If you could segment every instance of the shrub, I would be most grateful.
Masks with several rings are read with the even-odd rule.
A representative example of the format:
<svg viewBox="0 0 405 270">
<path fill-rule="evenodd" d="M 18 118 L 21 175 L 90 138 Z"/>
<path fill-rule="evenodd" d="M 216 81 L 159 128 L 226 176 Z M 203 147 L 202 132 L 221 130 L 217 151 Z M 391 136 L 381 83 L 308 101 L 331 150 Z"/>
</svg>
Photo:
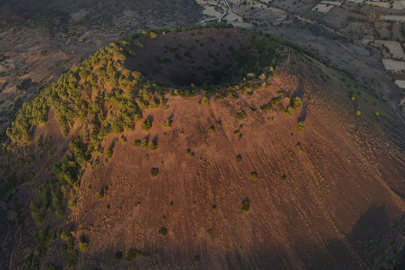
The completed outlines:
<svg viewBox="0 0 405 270">
<path fill-rule="evenodd" d="M 156 177 L 159 173 L 159 169 L 157 168 L 152 168 L 150 173 L 152 177 Z"/>
<path fill-rule="evenodd" d="M 260 107 L 260 110 L 263 111 L 271 110 L 272 107 L 270 103 L 263 105 Z"/>
<path fill-rule="evenodd" d="M 151 128 L 151 124 L 149 120 L 147 119 L 142 123 L 141 128 L 142 130 L 149 131 Z"/>
<path fill-rule="evenodd" d="M 42 223 L 44 220 L 46 216 L 46 212 L 32 212 L 31 215 L 33 220 L 34 220 L 38 223 Z"/>
<path fill-rule="evenodd" d="M 140 251 L 140 250 L 133 249 L 129 249 L 126 254 L 126 261 L 131 261 L 137 257 L 141 256 L 145 257 L 149 257 L 149 253 Z"/>
<path fill-rule="evenodd" d="M 295 146 L 295 147 L 298 153 L 299 152 L 304 152 L 304 151 L 299 143 Z"/>
<path fill-rule="evenodd" d="M 149 108 L 154 109 L 158 108 L 158 104 L 153 100 L 151 102 L 150 100 L 149 107 Z"/>
<path fill-rule="evenodd" d="M 293 116 L 294 114 L 294 109 L 291 107 L 287 107 L 289 108 L 285 109 L 284 114 L 287 116 Z"/>
<path fill-rule="evenodd" d="M 242 203 L 242 211 L 248 212 L 250 209 L 250 202 L 248 200 L 244 200 Z"/>
<path fill-rule="evenodd" d="M 41 138 L 42 137 L 38 137 L 36 140 L 36 143 L 38 147 L 43 147 L 43 142 Z"/>
<path fill-rule="evenodd" d="M 63 193 L 59 190 L 55 192 L 53 191 L 51 191 L 52 197 L 52 205 L 54 208 L 58 208 L 61 207 L 63 200 Z"/>
<path fill-rule="evenodd" d="M 103 198 L 104 196 L 104 192 L 102 191 L 96 194 L 96 198 L 99 200 Z"/>
<path fill-rule="evenodd" d="M 302 122 L 298 122 L 297 125 L 297 130 L 300 131 L 304 130 L 305 128 L 305 124 Z"/>
<path fill-rule="evenodd" d="M 61 208 L 60 208 L 55 211 L 55 212 L 58 217 L 61 217 L 65 215 L 65 210 Z"/>
<path fill-rule="evenodd" d="M 209 237 L 212 233 L 212 229 L 210 229 L 207 231 L 207 235 L 209 235 Z"/>
<path fill-rule="evenodd" d="M 171 126 L 170 119 L 166 119 L 163 123 L 162 126 L 168 128 L 172 127 Z"/>
<path fill-rule="evenodd" d="M 375 114 L 374 112 L 375 116 L 379 116 L 379 112 L 375 112 Z"/>
<path fill-rule="evenodd" d="M 139 147 L 141 145 L 141 141 L 139 140 L 135 140 L 133 144 L 134 147 Z"/>
<path fill-rule="evenodd" d="M 90 244 L 86 242 L 82 236 L 79 240 L 80 244 L 79 242 L 79 249 L 84 252 L 85 251 L 88 249 L 89 245 Z"/>
<path fill-rule="evenodd" d="M 242 120 L 246 118 L 246 116 L 245 112 L 241 109 L 240 108 L 236 115 L 236 119 L 238 120 Z"/>
<path fill-rule="evenodd" d="M 148 146 L 148 141 L 145 139 L 141 141 L 141 147 L 143 148 L 147 148 Z"/>
<path fill-rule="evenodd" d="M 158 232 L 159 235 L 166 236 L 167 234 L 167 229 L 163 227 L 161 227 L 161 228 Z"/>
<path fill-rule="evenodd" d="M 77 206 L 77 199 L 74 199 L 70 201 L 69 204 L 69 208 L 71 209 L 75 209 Z"/>
<path fill-rule="evenodd" d="M 250 174 L 250 178 L 256 180 L 257 178 L 257 172 L 253 171 L 255 172 L 251 172 Z"/>
<path fill-rule="evenodd" d="M 194 155 L 194 154 L 191 150 L 190 148 L 186 150 L 186 155 L 190 155 L 192 158 Z"/>
<path fill-rule="evenodd" d="M 149 144 L 149 149 L 153 151 L 157 149 L 158 147 L 158 145 L 152 142 Z"/>
<path fill-rule="evenodd" d="M 205 106 L 208 106 L 210 101 L 209 100 L 208 98 L 204 97 L 203 97 L 201 101 L 201 104 Z"/>
<path fill-rule="evenodd" d="M 197 255 L 193 257 L 193 261 L 196 263 L 198 263 L 200 259 L 198 255 Z"/>
<path fill-rule="evenodd" d="M 272 99 L 271 102 L 272 105 L 278 105 L 282 100 L 282 98 L 280 97 L 279 97 Z"/>
<path fill-rule="evenodd" d="M 112 157 L 113 153 L 112 148 L 110 147 L 106 149 L 106 156 L 110 159 Z"/>
<path fill-rule="evenodd" d="M 241 162 L 241 155 L 237 155 L 236 157 L 236 161 L 237 163 Z"/>
<path fill-rule="evenodd" d="M 293 98 L 293 100 L 292 105 L 294 109 L 301 109 L 302 107 L 302 102 L 300 98 L 298 97 L 297 97 Z"/>
<path fill-rule="evenodd" d="M 218 205 L 212 205 L 212 210 L 216 210 L 217 206 Z"/>
<path fill-rule="evenodd" d="M 71 229 L 72 228 L 68 228 L 61 234 L 61 238 L 65 240 L 68 240 L 72 238 Z"/>
<path fill-rule="evenodd" d="M 361 111 L 357 110 L 359 111 L 356 111 L 356 113 L 359 117 L 361 115 Z"/>
<path fill-rule="evenodd" d="M 121 260 L 123 255 L 121 251 L 117 251 L 119 252 L 116 252 L 115 257 L 116 260 Z"/>
<path fill-rule="evenodd" d="M 71 255 L 68 261 L 68 266 L 69 268 L 73 268 L 77 266 L 77 262 L 78 252 L 79 251 L 75 250 L 71 253 Z"/>
<path fill-rule="evenodd" d="M 210 127 L 208 131 L 210 132 L 208 133 L 212 133 L 211 134 L 215 132 L 215 127 Z"/>
<path fill-rule="evenodd" d="M 67 250 L 68 252 L 72 252 L 74 249 L 74 244 L 72 240 L 70 240 L 68 241 Z"/>
</svg>

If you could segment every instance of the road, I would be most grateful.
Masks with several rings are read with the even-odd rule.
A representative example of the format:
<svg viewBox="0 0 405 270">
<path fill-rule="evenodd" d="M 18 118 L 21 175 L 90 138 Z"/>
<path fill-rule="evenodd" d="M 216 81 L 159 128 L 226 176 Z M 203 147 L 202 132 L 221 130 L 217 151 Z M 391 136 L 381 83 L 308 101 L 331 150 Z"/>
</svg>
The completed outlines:
<svg viewBox="0 0 405 270">
<path fill-rule="evenodd" d="M 225 16 L 231 11 L 231 8 L 227 0 L 224 0 L 228 7 L 228 10 L 219 17 L 218 18 L 206 19 L 201 21 L 200 23 L 204 25 L 205 25 L 205 24 L 207 21 L 218 20 L 219 23 L 223 18 Z"/>
</svg>

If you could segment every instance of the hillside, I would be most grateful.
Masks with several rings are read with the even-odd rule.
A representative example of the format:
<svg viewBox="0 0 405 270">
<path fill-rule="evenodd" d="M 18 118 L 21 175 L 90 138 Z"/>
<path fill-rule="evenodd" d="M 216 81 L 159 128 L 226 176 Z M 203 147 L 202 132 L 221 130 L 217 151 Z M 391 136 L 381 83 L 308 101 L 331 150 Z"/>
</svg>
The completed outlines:
<svg viewBox="0 0 405 270">
<path fill-rule="evenodd" d="M 2 208 L 0 215 L 1 263 L 11 269 L 175 269 L 379 269 L 382 264 L 389 263 L 402 248 L 404 227 L 405 126 L 390 105 L 374 97 L 371 92 L 318 61 L 313 53 L 274 36 L 225 27 L 221 24 L 205 28 L 188 27 L 177 33 L 168 29 L 148 31 L 118 39 L 77 66 L 24 105 L 7 134 L 13 142 L 2 146 L 1 186 Z"/>
</svg>

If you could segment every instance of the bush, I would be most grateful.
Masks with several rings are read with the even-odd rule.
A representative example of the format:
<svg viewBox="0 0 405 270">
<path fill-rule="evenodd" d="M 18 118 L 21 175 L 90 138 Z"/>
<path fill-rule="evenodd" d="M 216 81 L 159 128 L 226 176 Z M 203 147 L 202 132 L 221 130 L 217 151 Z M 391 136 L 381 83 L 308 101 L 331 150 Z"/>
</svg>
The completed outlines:
<svg viewBox="0 0 405 270">
<path fill-rule="evenodd" d="M 291 107 L 287 107 L 289 108 L 285 109 L 284 114 L 287 116 L 293 116 L 294 114 L 294 109 Z"/>
<path fill-rule="evenodd" d="M 75 250 L 71 253 L 71 255 L 68 261 L 68 266 L 69 268 L 73 268 L 77 266 L 77 262 L 78 252 L 79 251 Z"/>
<path fill-rule="evenodd" d="M 171 126 L 170 119 L 166 119 L 163 123 L 162 126 L 168 128 L 172 127 Z"/>
<path fill-rule="evenodd" d="M 55 212 L 58 217 L 63 217 L 65 214 L 65 210 L 61 208 L 59 208 L 59 209 L 55 211 Z"/>
<path fill-rule="evenodd" d="M 159 235 L 166 236 L 167 234 L 167 229 L 163 227 L 161 227 L 161 228 L 158 232 Z"/>
<path fill-rule="evenodd" d="M 32 212 L 31 215 L 33 220 L 34 220 L 38 223 L 42 223 L 44 220 L 46 216 L 46 212 Z"/>
<path fill-rule="evenodd" d="M 158 147 L 158 145 L 152 142 L 149 144 L 149 149 L 153 151 L 157 149 Z"/>
<path fill-rule="evenodd" d="M 140 251 L 135 249 L 129 249 L 127 252 L 126 257 L 126 261 L 131 261 L 137 257 L 141 256 L 145 257 L 149 257 L 149 253 Z"/>
<path fill-rule="evenodd" d="M 236 117 L 237 120 L 242 120 L 246 118 L 246 116 L 245 112 L 241 109 L 237 112 Z"/>
<path fill-rule="evenodd" d="M 208 131 L 210 132 L 208 133 L 212 133 L 211 134 L 215 132 L 215 127 L 210 127 Z"/>
<path fill-rule="evenodd" d="M 295 97 L 293 100 L 292 105 L 294 109 L 301 109 L 302 107 L 302 102 L 300 98 L 299 97 Z"/>
<path fill-rule="evenodd" d="M 356 113 L 359 117 L 361 115 L 361 111 L 357 110 L 359 111 L 356 111 Z"/>
<path fill-rule="evenodd" d="M 103 198 L 104 196 L 104 192 L 102 191 L 98 193 L 97 192 L 96 198 L 99 200 Z"/>
<path fill-rule="evenodd" d="M 72 252 L 74 249 L 74 244 L 72 239 L 68 241 L 67 250 L 68 252 Z"/>
<path fill-rule="evenodd" d="M 297 152 L 304 152 L 304 151 L 299 143 L 295 146 Z"/>
<path fill-rule="evenodd" d="M 375 116 L 379 116 L 379 112 L 375 112 L 375 114 L 374 112 Z"/>
<path fill-rule="evenodd" d="M 263 111 L 271 110 L 272 107 L 270 103 L 263 105 L 260 107 L 260 110 Z"/>
<path fill-rule="evenodd" d="M 237 155 L 236 157 L 236 161 L 237 163 L 241 162 L 241 155 Z"/>
<path fill-rule="evenodd" d="M 281 103 L 282 99 L 281 97 L 278 97 L 271 100 L 271 102 L 272 105 L 279 105 L 277 104 Z"/>
<path fill-rule="evenodd" d="M 147 119 L 142 123 L 141 128 L 142 130 L 149 131 L 151 128 L 151 124 L 149 120 Z"/>
<path fill-rule="evenodd" d="M 193 261 L 196 263 L 198 263 L 200 259 L 198 255 L 197 255 L 193 257 Z"/>
<path fill-rule="evenodd" d="M 257 178 L 257 172 L 251 172 L 250 174 L 250 178 L 256 180 Z"/>
<path fill-rule="evenodd" d="M 116 252 L 115 257 L 116 260 L 121 260 L 123 255 L 121 251 L 117 251 L 119 252 Z"/>
<path fill-rule="evenodd" d="M 216 210 L 217 206 L 218 205 L 212 205 L 212 210 Z"/>
<path fill-rule="evenodd" d="M 209 237 L 212 233 L 212 229 L 210 229 L 207 231 L 207 235 L 209 235 Z"/>
<path fill-rule="evenodd" d="M 85 239 L 81 237 L 79 240 L 80 244 L 79 242 L 79 249 L 84 252 L 85 251 L 88 249 L 89 245 L 89 243 L 88 243 L 84 240 Z"/>
<path fill-rule="evenodd" d="M 156 177 L 159 173 L 159 169 L 157 168 L 152 168 L 150 173 L 152 177 Z"/>
<path fill-rule="evenodd" d="M 63 193 L 59 190 L 55 192 L 53 191 L 51 191 L 52 197 L 52 205 L 54 208 L 58 208 L 61 207 L 63 200 Z"/>
<path fill-rule="evenodd" d="M 71 209 L 75 209 L 77 206 L 77 199 L 74 199 L 70 201 L 69 204 L 69 208 Z"/>
<path fill-rule="evenodd" d="M 304 130 L 305 128 L 305 124 L 302 122 L 298 122 L 297 125 L 297 130 L 300 131 Z"/>
<path fill-rule="evenodd" d="M 110 147 L 106 149 L 106 156 L 110 159 L 112 157 L 113 153 L 112 148 Z"/>
<path fill-rule="evenodd" d="M 38 137 L 36 140 L 36 143 L 38 147 L 43 147 L 43 142 L 41 138 L 42 137 Z"/>
<path fill-rule="evenodd" d="M 139 140 L 135 140 L 133 144 L 134 147 L 139 147 L 141 145 L 141 141 Z"/>
<path fill-rule="evenodd" d="M 204 97 L 203 97 L 201 101 L 201 104 L 205 106 L 208 106 L 210 102 L 208 98 Z"/>
<path fill-rule="evenodd" d="M 68 228 L 61 234 L 61 238 L 65 240 L 68 240 L 72 238 L 71 229 L 72 228 Z"/>
<path fill-rule="evenodd" d="M 242 211 L 248 212 L 250 209 L 250 202 L 248 200 L 244 200 L 242 203 Z"/>
<path fill-rule="evenodd" d="M 148 146 L 148 141 L 145 139 L 141 141 L 141 147 L 143 148 L 147 148 Z"/>
</svg>

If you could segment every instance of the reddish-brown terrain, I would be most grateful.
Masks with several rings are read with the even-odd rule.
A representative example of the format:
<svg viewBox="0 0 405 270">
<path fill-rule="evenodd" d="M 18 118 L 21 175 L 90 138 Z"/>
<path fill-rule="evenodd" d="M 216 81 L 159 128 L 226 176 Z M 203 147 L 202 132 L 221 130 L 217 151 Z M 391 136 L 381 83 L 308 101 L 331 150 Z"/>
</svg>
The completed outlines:
<svg viewBox="0 0 405 270">
<path fill-rule="evenodd" d="M 238 100 L 227 99 L 215 101 L 211 97 L 209 106 L 200 105 L 201 96 L 193 98 L 172 97 L 168 96 L 168 109 L 147 109 L 142 118 L 151 120 L 152 128 L 148 133 L 137 126 L 134 132 L 122 133 L 127 142 L 122 142 L 119 135 L 109 135 L 102 145 L 106 148 L 117 138 L 111 159 L 104 165 L 105 155 L 99 155 L 100 163 L 93 169 L 87 168 L 81 180 L 80 188 L 64 192 L 68 198 L 77 198 L 77 208 L 69 211 L 64 224 L 73 226 L 75 246 L 80 235 L 89 240 L 89 250 L 79 254 L 79 269 L 344 269 L 371 269 L 386 254 L 403 242 L 403 225 L 405 185 L 404 128 L 393 109 L 381 101 L 372 106 L 375 99 L 362 90 L 356 99 L 362 113 L 358 116 L 353 101 L 349 99 L 349 88 L 342 85 L 336 73 L 320 64 L 310 63 L 305 56 L 294 55 L 288 64 L 283 63 L 280 76 L 273 79 L 271 87 L 255 91 L 251 98 L 241 95 Z M 68 140 L 78 132 L 79 123 L 68 138 L 63 138 L 58 125 L 51 111 L 48 124 L 36 127 L 34 137 L 43 136 L 45 149 L 38 153 L 34 141 L 26 147 L 27 154 L 33 153 L 37 161 L 35 166 L 44 168 L 32 180 L 33 184 L 55 177 L 52 172 L 43 170 L 60 159 L 66 149 Z M 32 221 L 26 225 L 27 230 L 15 233 L 5 240 L 1 259 L 11 258 L 9 269 L 20 269 L 22 261 L 27 254 L 18 251 L 31 244 L 24 242 L 37 225 Z M 273 99 L 281 89 L 287 97 L 301 96 L 304 106 L 290 118 L 275 110 L 261 112 L 259 108 Z M 58 255 L 59 246 L 64 240 L 58 240 L 49 246 L 45 261 L 63 266 L 70 255 Z M 117 251 L 125 252 L 131 248 L 150 253 L 150 257 L 139 257 L 130 262 L 113 259 Z M 145 139 L 158 143 L 158 149 L 152 152 L 149 148 L 133 147 L 133 141 Z M 49 228 L 63 226 L 54 214 L 49 213 L 44 223 Z M 18 187 L 19 194 L 30 194 L 31 184 Z M 234 118 L 240 108 L 247 114 L 243 121 Z M 250 201 L 250 212 L 241 211 L 243 200 Z M 173 128 L 164 128 L 161 123 L 169 117 Z M 297 121 L 303 121 L 306 126 L 303 131 L 297 132 Z M 159 176 L 151 177 L 151 168 L 159 168 Z M 46 150 L 55 150 L 55 157 L 46 157 Z M 95 195 L 105 189 L 104 198 L 98 200 Z M 162 227 L 167 228 L 167 236 L 157 234 Z M 330 78 L 323 81 L 316 75 L 320 73 Z M 14 247 L 6 245 L 9 240 L 19 244 Z M 252 172 L 257 172 L 257 180 L 249 177 Z M 216 131 L 212 134 L 207 131 L 213 125 Z M 296 144 L 301 144 L 303 152 L 297 151 Z M 236 155 L 241 155 L 241 162 L 236 162 Z"/>
</svg>

